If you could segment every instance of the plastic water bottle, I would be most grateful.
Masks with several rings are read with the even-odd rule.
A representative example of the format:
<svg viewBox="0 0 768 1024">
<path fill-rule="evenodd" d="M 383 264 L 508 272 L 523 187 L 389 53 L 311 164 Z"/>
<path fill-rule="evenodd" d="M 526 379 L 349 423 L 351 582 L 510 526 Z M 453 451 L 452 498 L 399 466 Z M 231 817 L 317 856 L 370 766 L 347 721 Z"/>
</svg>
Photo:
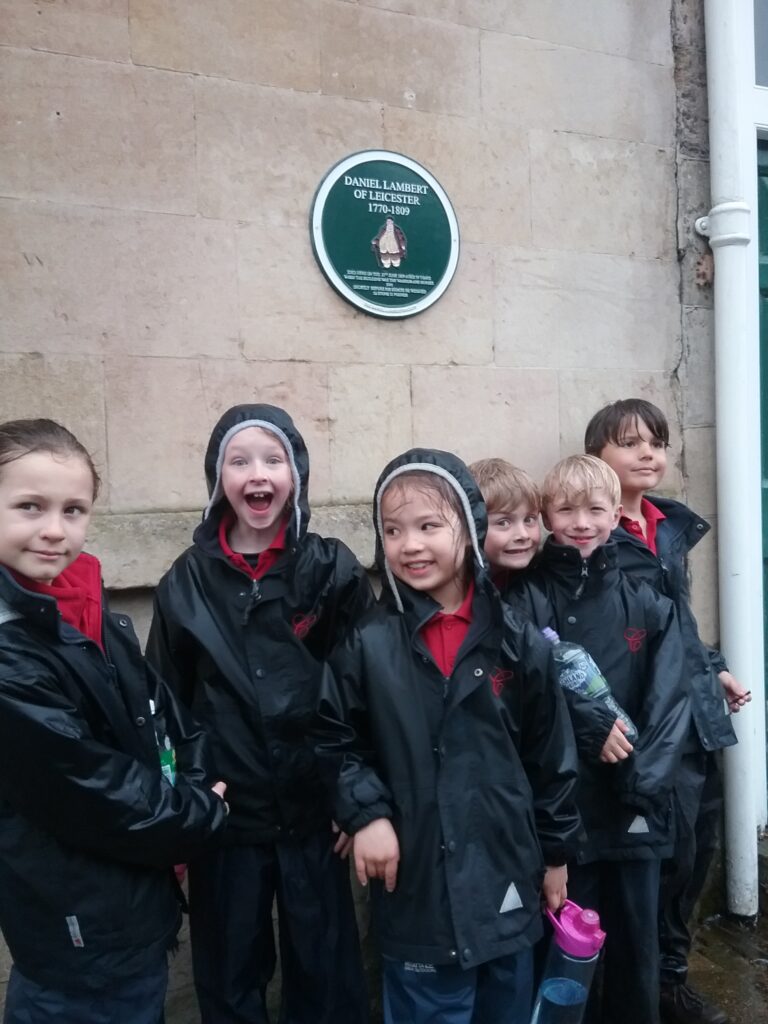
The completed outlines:
<svg viewBox="0 0 768 1024">
<path fill-rule="evenodd" d="M 582 647 L 575 643 L 562 641 L 552 628 L 544 628 L 541 634 L 552 643 L 554 659 L 558 667 L 558 676 L 561 686 L 591 698 L 601 700 L 626 727 L 626 739 L 634 745 L 638 737 L 638 730 L 629 716 L 613 697 L 608 683 L 590 654 Z"/>
<path fill-rule="evenodd" d="M 595 911 L 583 909 L 570 901 L 566 900 L 557 917 L 547 909 L 554 931 L 532 1015 L 531 1024 L 581 1024 L 599 954 L 605 940 L 605 932 L 601 930 L 599 916 Z"/>
</svg>

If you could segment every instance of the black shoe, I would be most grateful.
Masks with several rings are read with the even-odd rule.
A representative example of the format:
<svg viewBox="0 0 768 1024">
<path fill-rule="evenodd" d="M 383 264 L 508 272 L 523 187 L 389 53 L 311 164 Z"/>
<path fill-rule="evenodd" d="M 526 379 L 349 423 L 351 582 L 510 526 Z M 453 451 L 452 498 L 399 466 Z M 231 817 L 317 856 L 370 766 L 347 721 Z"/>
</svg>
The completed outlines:
<svg viewBox="0 0 768 1024">
<path fill-rule="evenodd" d="M 728 1018 L 725 1012 L 705 1000 L 703 996 L 685 984 L 670 985 L 661 988 L 660 1008 L 662 1017 L 666 1024 L 728 1024 Z"/>
</svg>

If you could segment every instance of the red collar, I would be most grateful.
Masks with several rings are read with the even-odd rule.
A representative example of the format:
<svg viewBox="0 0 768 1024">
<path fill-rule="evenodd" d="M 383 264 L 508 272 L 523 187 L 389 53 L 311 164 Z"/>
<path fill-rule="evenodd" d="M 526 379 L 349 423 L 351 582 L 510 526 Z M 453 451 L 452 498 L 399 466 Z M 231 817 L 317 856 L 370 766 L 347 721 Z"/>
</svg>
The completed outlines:
<svg viewBox="0 0 768 1024">
<path fill-rule="evenodd" d="M 284 520 L 278 532 L 268 547 L 258 554 L 256 564 L 252 564 L 243 554 L 233 550 L 228 540 L 229 529 L 234 525 L 236 518 L 234 513 L 231 509 L 227 509 L 222 516 L 218 533 L 218 540 L 223 553 L 234 566 L 248 575 L 252 579 L 261 579 L 265 574 L 278 560 L 286 548 L 287 519 Z"/>
<path fill-rule="evenodd" d="M 454 613 L 437 612 L 421 629 L 422 639 L 443 676 L 447 678 L 451 676 L 461 646 L 468 632 L 472 619 L 472 604 L 474 593 L 474 581 L 471 580 L 466 595 L 459 608 Z"/>
<path fill-rule="evenodd" d="M 103 648 L 102 635 L 102 583 L 100 562 L 95 557 L 83 552 L 55 579 L 49 583 L 31 580 L 20 574 L 13 572 L 14 577 L 24 589 L 54 598 L 63 620 Z"/>
<path fill-rule="evenodd" d="M 667 517 L 653 503 L 645 498 L 641 498 L 641 512 L 646 522 L 646 529 L 645 534 L 638 520 L 633 520 L 626 516 L 621 516 L 620 523 L 629 533 L 641 540 L 646 544 L 653 554 L 657 554 L 656 543 L 657 523 Z"/>
</svg>

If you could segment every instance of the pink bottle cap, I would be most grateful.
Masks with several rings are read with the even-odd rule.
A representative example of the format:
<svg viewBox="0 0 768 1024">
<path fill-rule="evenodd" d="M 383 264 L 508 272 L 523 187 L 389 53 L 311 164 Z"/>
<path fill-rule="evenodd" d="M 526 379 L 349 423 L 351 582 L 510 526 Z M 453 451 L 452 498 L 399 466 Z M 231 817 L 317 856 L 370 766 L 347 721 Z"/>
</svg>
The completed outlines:
<svg viewBox="0 0 768 1024">
<path fill-rule="evenodd" d="M 600 919 L 596 911 L 582 908 L 571 901 L 566 900 L 557 917 L 547 908 L 547 913 L 554 929 L 554 936 L 558 946 L 567 954 L 588 959 L 597 954 L 604 944 L 606 934 L 600 927 Z"/>
</svg>

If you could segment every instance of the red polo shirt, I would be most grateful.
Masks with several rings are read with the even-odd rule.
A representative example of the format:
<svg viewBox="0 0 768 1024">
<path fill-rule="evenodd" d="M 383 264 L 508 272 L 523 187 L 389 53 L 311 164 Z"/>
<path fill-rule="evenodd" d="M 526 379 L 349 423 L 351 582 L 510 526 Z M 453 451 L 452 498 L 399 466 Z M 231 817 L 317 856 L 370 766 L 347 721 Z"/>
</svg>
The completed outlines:
<svg viewBox="0 0 768 1024">
<path fill-rule="evenodd" d="M 644 497 L 641 501 L 641 511 L 646 521 L 646 533 L 644 534 L 640 523 L 625 516 L 621 517 L 620 524 L 628 531 L 646 544 L 653 554 L 657 554 L 656 543 L 657 523 L 667 517 L 651 502 Z"/>
<path fill-rule="evenodd" d="M 268 569 L 272 567 L 286 549 L 286 538 L 287 518 L 282 524 L 277 534 L 269 546 L 257 556 L 255 565 L 243 554 L 232 550 L 228 540 L 228 532 L 235 522 L 235 513 L 229 508 L 222 516 L 218 534 L 219 543 L 224 554 L 234 566 L 248 574 L 252 579 L 257 580 L 262 578 Z"/>
<path fill-rule="evenodd" d="M 441 672 L 446 678 L 451 676 L 459 650 L 466 636 L 472 620 L 472 603 L 475 583 L 471 580 L 467 593 L 460 607 L 453 613 L 438 612 L 421 628 L 421 635 L 430 653 Z"/>
</svg>

